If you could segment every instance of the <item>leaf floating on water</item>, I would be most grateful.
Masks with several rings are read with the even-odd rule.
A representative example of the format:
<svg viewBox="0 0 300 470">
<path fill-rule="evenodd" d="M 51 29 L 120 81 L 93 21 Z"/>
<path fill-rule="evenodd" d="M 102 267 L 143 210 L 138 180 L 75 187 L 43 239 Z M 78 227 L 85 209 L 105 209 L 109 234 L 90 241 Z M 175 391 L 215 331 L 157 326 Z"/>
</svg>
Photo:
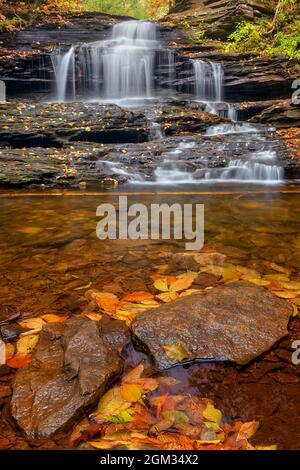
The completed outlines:
<svg viewBox="0 0 300 470">
<path fill-rule="evenodd" d="M 171 345 L 164 345 L 163 348 L 167 356 L 171 359 L 179 362 L 189 358 L 189 354 L 184 345 L 180 344 L 175 344 Z"/>
<path fill-rule="evenodd" d="M 39 335 L 29 335 L 19 339 L 17 343 L 17 353 L 25 355 L 31 353 L 37 344 L 39 340 Z"/>
</svg>

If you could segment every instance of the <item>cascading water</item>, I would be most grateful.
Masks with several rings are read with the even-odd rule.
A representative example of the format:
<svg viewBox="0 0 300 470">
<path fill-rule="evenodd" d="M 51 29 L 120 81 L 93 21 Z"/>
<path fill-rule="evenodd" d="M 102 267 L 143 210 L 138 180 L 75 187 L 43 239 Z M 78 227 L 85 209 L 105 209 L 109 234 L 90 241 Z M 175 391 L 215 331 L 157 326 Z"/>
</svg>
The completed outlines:
<svg viewBox="0 0 300 470">
<path fill-rule="evenodd" d="M 163 48 L 158 36 L 157 26 L 153 23 L 145 21 L 128 21 L 113 26 L 110 40 L 107 40 L 84 44 L 78 47 L 72 47 L 65 53 L 55 53 L 52 59 L 53 67 L 55 72 L 58 101 L 66 101 L 78 96 L 84 99 L 107 100 L 113 102 L 129 98 L 148 99 L 155 95 L 155 85 L 154 81 L 156 61 L 166 63 L 168 76 L 172 77 L 175 69 L 173 52 Z"/>
<path fill-rule="evenodd" d="M 206 104 L 205 111 L 211 114 L 215 114 L 236 121 L 237 119 L 237 113 L 234 105 L 223 101 L 224 91 L 224 70 L 222 64 L 211 62 L 206 62 L 202 60 L 193 60 L 193 68 L 195 80 L 195 96 L 197 100 Z"/>
<path fill-rule="evenodd" d="M 153 22 L 141 21 L 128 21 L 113 26 L 110 39 L 71 47 L 68 51 L 53 53 L 52 60 L 57 88 L 57 100 L 61 102 L 72 100 L 95 100 L 101 102 L 112 102 L 124 105 L 138 105 L 160 97 L 160 86 L 170 90 L 177 77 L 176 55 L 172 50 L 164 47 L 160 40 L 157 26 Z M 184 157 L 194 145 L 191 141 L 181 144 L 171 152 L 166 152 L 163 160 L 155 169 L 153 183 L 160 185 L 188 183 L 233 182 L 278 183 L 283 179 L 283 169 L 276 165 L 276 153 L 265 151 L 253 151 L 241 158 L 237 155 L 227 163 L 227 167 L 210 168 L 210 155 L 198 155 L 201 168 L 196 172 Z M 224 70 L 222 64 L 201 60 L 193 60 L 193 71 L 195 79 L 195 99 L 199 102 L 203 103 L 207 112 L 237 121 L 237 113 L 234 104 L 224 102 Z M 207 131 L 205 139 L 213 139 L 222 135 L 238 149 L 238 140 L 255 143 L 258 148 L 269 148 L 262 129 L 244 124 L 235 122 L 213 127 Z M 108 163 L 111 172 L 121 174 L 130 181 L 146 182 L 142 175 L 133 175 L 118 162 Z M 151 111 L 148 117 L 152 138 L 163 138 L 161 129 L 156 119 L 151 119 Z M 197 153 L 194 147 L 192 153 Z M 261 147 L 256 143 L 261 142 Z"/>
</svg>

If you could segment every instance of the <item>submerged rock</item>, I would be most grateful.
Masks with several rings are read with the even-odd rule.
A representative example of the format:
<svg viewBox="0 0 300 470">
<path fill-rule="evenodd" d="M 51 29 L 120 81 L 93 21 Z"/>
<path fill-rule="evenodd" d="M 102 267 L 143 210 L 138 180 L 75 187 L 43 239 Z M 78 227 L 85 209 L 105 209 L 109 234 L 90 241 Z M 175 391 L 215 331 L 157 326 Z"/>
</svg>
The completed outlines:
<svg viewBox="0 0 300 470">
<path fill-rule="evenodd" d="M 124 322 L 106 319 L 102 320 L 99 324 L 86 318 L 74 318 L 62 323 L 47 324 L 42 330 L 39 343 L 36 350 L 31 364 L 18 370 L 13 386 L 13 395 L 11 403 L 11 412 L 18 425 L 28 438 L 45 438 L 71 425 L 74 420 L 79 419 L 86 410 L 103 394 L 108 383 L 120 372 L 121 364 L 119 354 L 125 344 L 130 340 Z"/>
<path fill-rule="evenodd" d="M 221 286 L 182 298 L 158 308 L 139 315 L 132 324 L 132 332 L 137 341 L 146 347 L 153 357 L 156 365 L 159 369 L 166 369 L 180 362 L 166 354 L 165 347 L 173 345 L 180 345 L 187 352 L 185 360 L 222 361 L 231 361 L 241 365 L 246 364 L 269 349 L 278 341 L 288 333 L 287 327 L 292 308 L 286 301 L 278 298 L 267 290 L 246 281 L 241 281 Z"/>
</svg>

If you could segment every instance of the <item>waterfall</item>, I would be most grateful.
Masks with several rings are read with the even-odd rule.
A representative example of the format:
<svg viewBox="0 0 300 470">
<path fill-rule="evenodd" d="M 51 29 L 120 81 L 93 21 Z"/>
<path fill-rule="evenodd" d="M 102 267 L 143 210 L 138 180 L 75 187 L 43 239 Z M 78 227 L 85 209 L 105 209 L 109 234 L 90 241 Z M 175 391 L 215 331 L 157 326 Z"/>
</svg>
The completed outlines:
<svg viewBox="0 0 300 470">
<path fill-rule="evenodd" d="M 276 165 L 271 165 L 238 159 L 239 160 L 232 160 L 225 169 L 212 169 L 205 172 L 204 179 L 205 181 L 230 182 L 244 182 L 253 183 L 274 184 L 283 182 L 284 176 L 284 172 L 283 168 Z"/>
<path fill-rule="evenodd" d="M 71 82 L 73 94 L 72 98 L 75 98 L 75 58 L 74 53 L 75 49 L 72 45 L 66 54 L 52 55 L 52 62 L 55 74 L 56 81 L 57 87 L 57 97 L 59 102 L 66 101 L 68 80 Z M 69 77 L 71 72 L 71 78 Z"/>
<path fill-rule="evenodd" d="M 71 47 L 69 51 L 61 53 L 55 53 L 52 60 L 56 81 L 58 101 L 66 101 L 68 97 L 68 89 L 72 86 L 74 98 L 77 94 L 85 99 L 97 99 L 114 101 L 129 98 L 151 98 L 155 93 L 155 85 L 154 81 L 157 56 L 162 56 L 166 63 L 168 74 L 171 78 L 175 69 L 174 52 L 164 50 L 159 40 L 157 27 L 154 23 L 145 21 L 127 21 L 113 26 L 110 39 L 86 44 L 76 47 Z"/>
<path fill-rule="evenodd" d="M 237 113 L 234 105 L 223 101 L 224 91 L 224 70 L 222 64 L 219 63 L 200 60 L 192 60 L 195 80 L 195 95 L 196 99 L 205 103 L 206 104 L 205 111 L 211 114 L 215 114 L 235 121 L 237 120 Z"/>
</svg>

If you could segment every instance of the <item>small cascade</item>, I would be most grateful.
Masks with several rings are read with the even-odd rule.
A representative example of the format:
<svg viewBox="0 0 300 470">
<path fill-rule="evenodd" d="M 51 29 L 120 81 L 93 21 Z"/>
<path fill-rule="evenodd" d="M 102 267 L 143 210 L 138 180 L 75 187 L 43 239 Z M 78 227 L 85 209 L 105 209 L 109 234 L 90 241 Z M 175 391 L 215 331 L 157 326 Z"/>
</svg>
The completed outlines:
<svg viewBox="0 0 300 470">
<path fill-rule="evenodd" d="M 188 183 L 192 183 L 194 179 L 192 173 L 187 171 L 187 168 L 185 162 L 179 159 L 181 155 L 184 156 L 184 151 L 188 149 L 192 148 L 196 145 L 192 142 L 188 142 L 184 143 L 180 143 L 176 150 L 172 152 L 165 154 L 165 158 L 163 163 L 157 167 L 154 174 L 155 178 L 155 183 L 165 185 L 181 184 Z"/>
<path fill-rule="evenodd" d="M 198 101 L 201 101 L 206 104 L 205 111 L 211 114 L 214 114 L 235 121 L 237 120 L 237 112 L 234 105 L 223 101 L 224 93 L 224 70 L 222 64 L 218 63 L 200 60 L 192 60 L 195 79 L 195 96 Z"/>
<path fill-rule="evenodd" d="M 84 44 L 77 47 L 72 47 L 65 53 L 54 53 L 52 61 L 56 79 L 57 99 L 62 102 L 78 97 L 87 100 L 97 100 L 115 102 L 128 99 L 146 100 L 154 97 L 156 93 L 155 74 L 156 65 L 163 65 L 166 70 L 166 78 L 173 79 L 175 71 L 175 55 L 172 51 L 164 49 L 159 39 L 158 30 L 155 23 L 144 21 L 129 21 L 114 25 L 112 29 L 111 38 L 107 40 Z"/>
<path fill-rule="evenodd" d="M 232 182 L 237 183 L 276 184 L 283 182 L 284 174 L 283 168 L 276 165 L 267 165 L 267 164 L 250 161 L 244 161 L 239 159 L 237 160 L 232 160 L 228 166 L 224 169 L 219 168 L 206 171 L 203 180 L 205 182 L 226 182 L 224 183 Z"/>
</svg>

